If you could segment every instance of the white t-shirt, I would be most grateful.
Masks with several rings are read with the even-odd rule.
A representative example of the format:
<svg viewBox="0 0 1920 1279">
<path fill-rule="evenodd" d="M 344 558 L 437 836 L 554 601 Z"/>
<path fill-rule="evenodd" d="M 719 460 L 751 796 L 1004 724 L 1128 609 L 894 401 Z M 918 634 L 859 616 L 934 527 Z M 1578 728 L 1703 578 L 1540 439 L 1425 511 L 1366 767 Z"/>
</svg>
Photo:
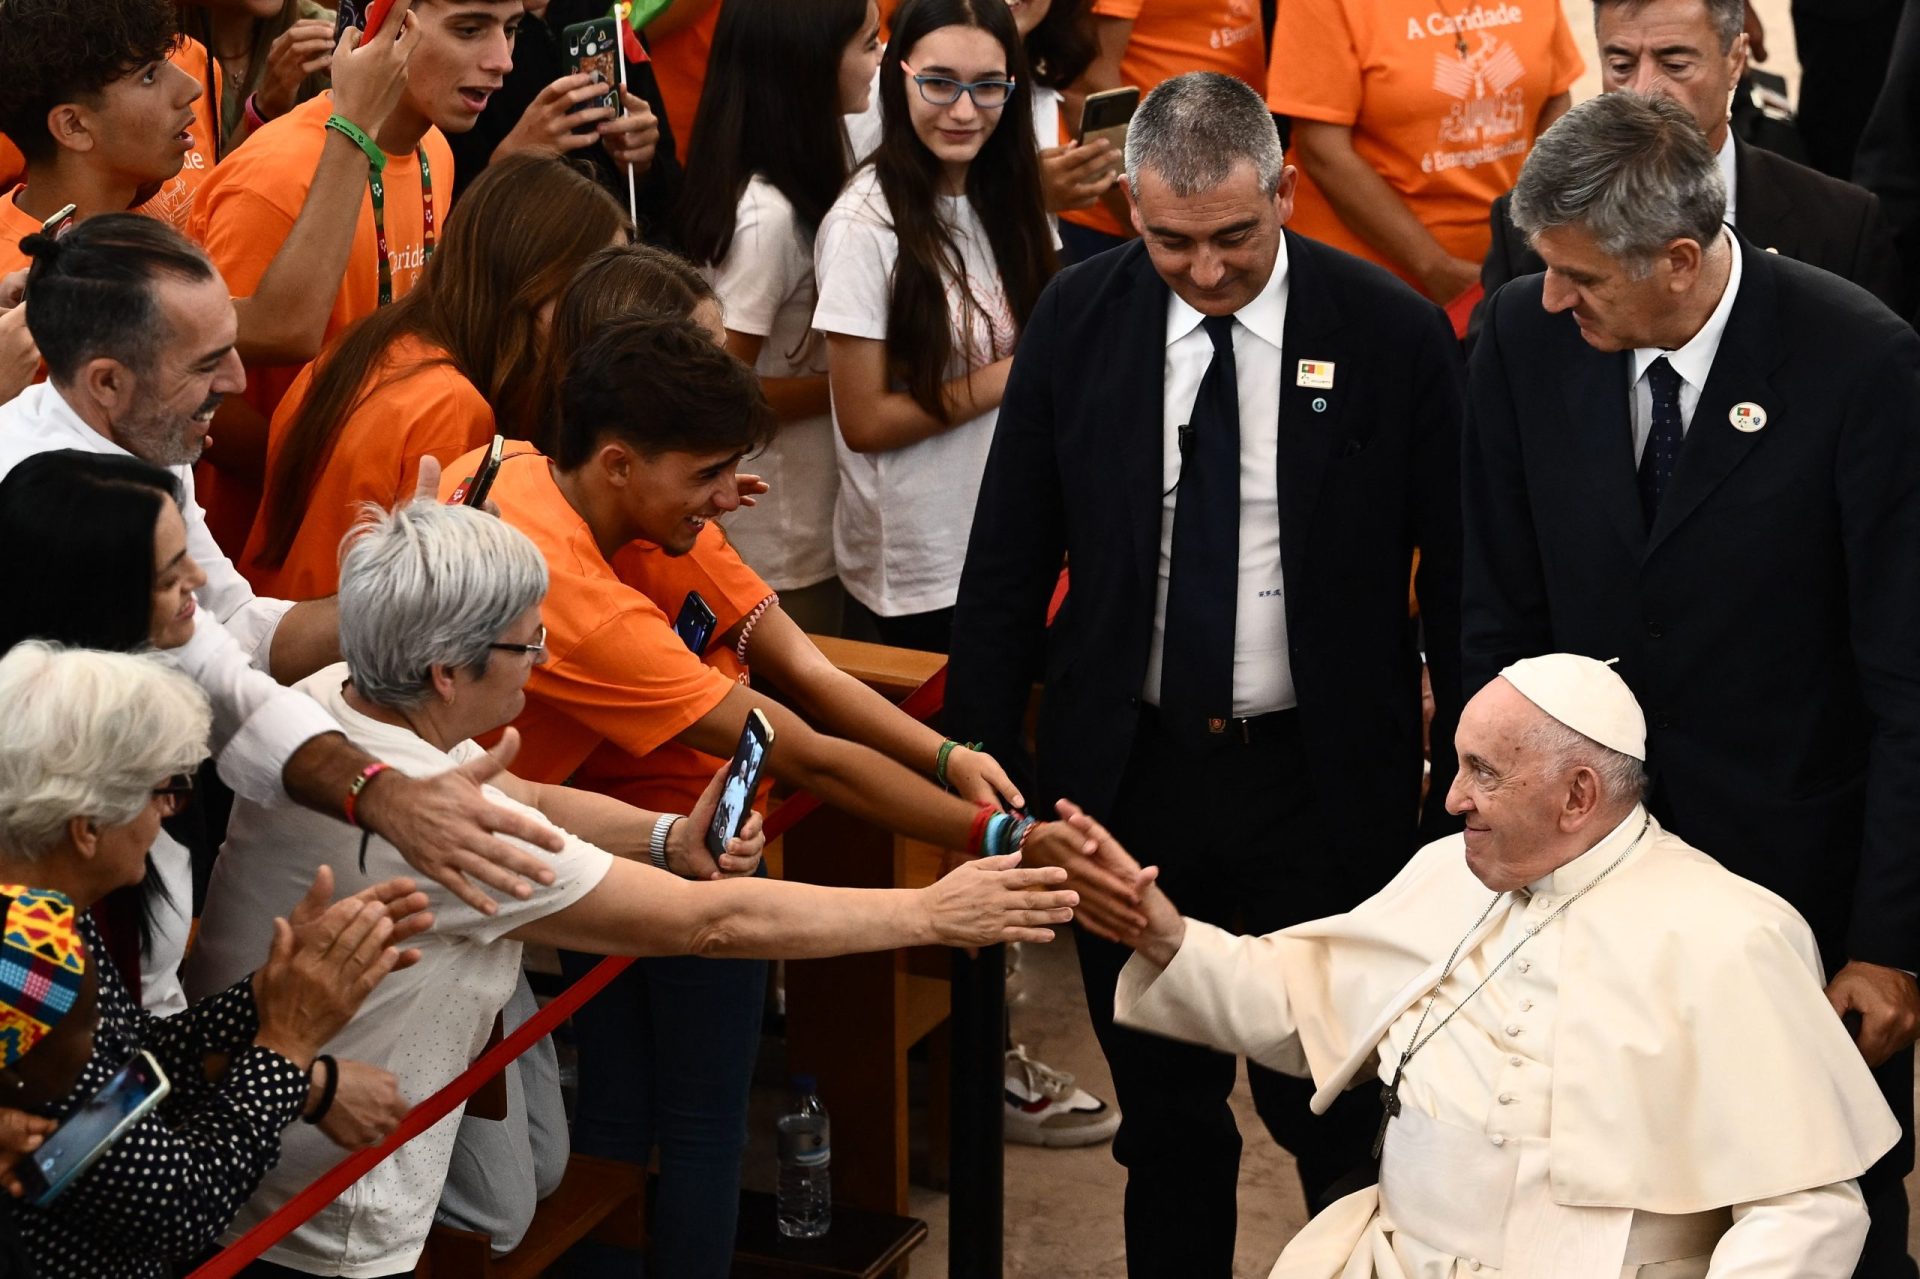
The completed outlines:
<svg viewBox="0 0 1920 1279">
<path fill-rule="evenodd" d="M 847 593 L 880 616 L 904 616 L 938 610 L 954 604 L 976 500 L 997 417 L 995 409 L 930 438 L 881 453 L 857 453 L 835 432 L 841 485 L 834 520 L 835 555 Z M 819 298 L 813 324 L 821 332 L 885 341 L 898 248 L 889 209 L 872 166 L 857 170 L 822 224 L 815 251 Z M 955 351 L 943 377 L 952 379 L 1012 354 L 1018 335 L 985 231 L 968 198 L 942 195 L 939 212 L 962 254 L 962 277 L 945 281 Z"/>
<path fill-rule="evenodd" d="M 754 369 L 764 378 L 825 376 L 827 368 L 824 342 L 811 326 L 816 297 L 812 241 L 797 223 L 791 204 L 779 189 L 756 174 L 743 192 L 727 257 L 706 272 L 723 303 L 727 328 L 765 338 Z M 773 441 L 744 465 L 767 480 L 771 488 L 752 508 L 742 507 L 724 519 L 725 530 L 744 560 L 776 590 L 793 590 L 823 582 L 835 573 L 832 528 L 837 479 L 831 415 L 782 422 Z"/>
<path fill-rule="evenodd" d="M 435 914 L 434 926 L 411 943 L 423 953 L 418 964 L 388 976 L 324 1050 L 337 1058 L 373 1063 L 393 1073 L 408 1104 L 417 1104 L 452 1080 L 479 1055 L 520 974 L 522 947 L 506 937 L 514 929 L 568 907 L 589 893 L 607 873 L 612 856 L 568 834 L 564 850 L 551 856 L 556 881 L 523 901 L 498 893 L 499 912 L 484 917 L 426 877 L 414 876 Z M 365 871 L 360 870 L 361 831 L 294 805 L 265 807 L 237 801 L 205 905 L 199 939 L 185 969 L 186 987 L 195 998 L 224 988 L 258 966 L 269 951 L 274 916 L 284 916 L 305 893 L 320 862 L 333 866 L 337 898 L 409 871 L 396 849 L 376 836 L 367 841 Z M 463 1112 L 462 1106 L 396 1152 L 264 1255 L 268 1261 L 306 1272 L 364 1279 L 412 1270 L 425 1246 Z M 334 716 L 352 740 L 409 776 L 432 776 L 479 756 L 482 748 L 469 740 L 444 753 L 404 728 L 381 723 L 354 712 L 341 693 L 348 668 L 336 663 L 297 685 Z M 222 1236 L 229 1244 L 345 1156 L 315 1127 L 296 1124 L 284 1131 L 280 1160 Z M 549 825 L 543 816 L 487 786 L 488 799 Z"/>
</svg>

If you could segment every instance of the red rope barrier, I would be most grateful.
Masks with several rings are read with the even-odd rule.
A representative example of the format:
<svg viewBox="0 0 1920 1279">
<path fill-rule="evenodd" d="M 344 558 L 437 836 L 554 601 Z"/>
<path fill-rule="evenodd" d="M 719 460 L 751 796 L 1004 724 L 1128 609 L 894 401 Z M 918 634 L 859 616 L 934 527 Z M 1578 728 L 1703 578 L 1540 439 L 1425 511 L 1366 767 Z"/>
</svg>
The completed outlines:
<svg viewBox="0 0 1920 1279">
<path fill-rule="evenodd" d="M 631 957 L 607 958 L 471 1064 L 463 1073 L 409 1112 L 381 1145 L 350 1155 L 229 1246 L 191 1273 L 188 1279 L 231 1279 L 399 1148 L 428 1129 L 465 1102 L 491 1078 L 556 1028 L 630 965 Z M 947 670 L 944 666 L 900 703 L 900 709 L 919 721 L 930 718 L 943 704 Z M 777 807 L 764 823 L 768 841 L 779 837 L 819 806 L 819 799 L 809 792 L 800 792 Z"/>
</svg>

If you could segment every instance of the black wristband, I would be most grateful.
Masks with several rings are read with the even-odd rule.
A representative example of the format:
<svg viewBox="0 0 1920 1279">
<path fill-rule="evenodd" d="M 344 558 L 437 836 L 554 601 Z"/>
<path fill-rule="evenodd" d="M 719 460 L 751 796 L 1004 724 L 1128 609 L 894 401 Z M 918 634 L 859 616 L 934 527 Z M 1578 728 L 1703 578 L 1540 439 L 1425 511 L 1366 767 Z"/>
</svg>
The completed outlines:
<svg viewBox="0 0 1920 1279">
<path fill-rule="evenodd" d="M 319 1101 L 311 1113 L 302 1114 L 302 1122 L 311 1125 L 317 1125 L 326 1117 L 335 1099 L 339 1078 L 338 1064 L 331 1055 L 321 1054 L 314 1058 L 313 1065 L 308 1071 L 311 1077 L 312 1069 L 324 1063 L 326 1067 L 326 1079 Z"/>
</svg>

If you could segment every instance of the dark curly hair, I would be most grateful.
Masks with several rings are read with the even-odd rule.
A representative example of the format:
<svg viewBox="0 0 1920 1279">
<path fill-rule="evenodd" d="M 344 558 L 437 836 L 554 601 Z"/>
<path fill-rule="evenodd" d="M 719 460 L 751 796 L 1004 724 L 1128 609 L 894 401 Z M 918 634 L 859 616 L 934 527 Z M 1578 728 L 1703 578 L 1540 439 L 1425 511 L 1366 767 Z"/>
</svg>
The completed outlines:
<svg viewBox="0 0 1920 1279">
<path fill-rule="evenodd" d="M 0 0 L 0 127 L 29 161 L 45 160 L 57 147 L 46 125 L 47 115 L 60 104 L 95 97 L 108 85 L 150 63 L 166 59 L 179 36 L 173 5 L 166 0 Z"/>
</svg>

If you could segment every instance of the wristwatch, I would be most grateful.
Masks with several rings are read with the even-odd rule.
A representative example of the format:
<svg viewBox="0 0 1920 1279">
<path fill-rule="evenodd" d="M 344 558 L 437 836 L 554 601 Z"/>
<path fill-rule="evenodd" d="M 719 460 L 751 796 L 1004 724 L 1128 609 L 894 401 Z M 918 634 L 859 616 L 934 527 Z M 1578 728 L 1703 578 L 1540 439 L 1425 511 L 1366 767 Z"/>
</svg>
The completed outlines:
<svg viewBox="0 0 1920 1279">
<path fill-rule="evenodd" d="M 656 821 L 651 834 L 649 849 L 649 857 L 655 867 L 664 871 L 670 871 L 667 858 L 667 845 L 674 825 L 683 819 L 682 815 L 670 814 L 663 814 Z"/>
</svg>

